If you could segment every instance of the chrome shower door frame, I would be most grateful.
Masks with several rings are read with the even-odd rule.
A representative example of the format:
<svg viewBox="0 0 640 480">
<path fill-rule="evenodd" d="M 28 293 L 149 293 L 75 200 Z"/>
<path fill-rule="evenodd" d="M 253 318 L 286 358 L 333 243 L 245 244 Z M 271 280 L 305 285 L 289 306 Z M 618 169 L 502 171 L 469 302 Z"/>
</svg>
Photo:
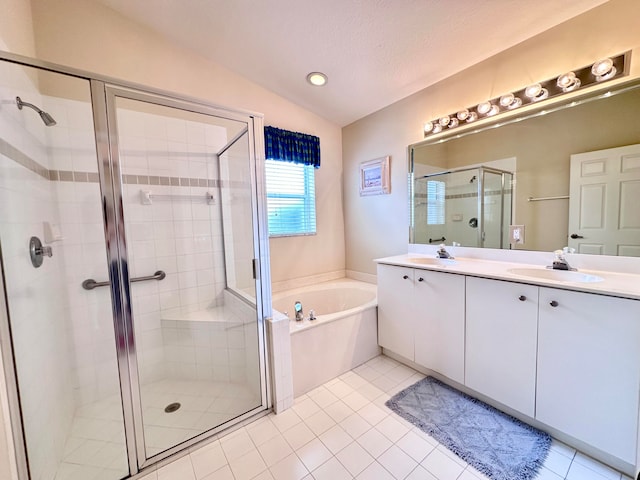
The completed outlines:
<svg viewBox="0 0 640 480">
<path fill-rule="evenodd" d="M 121 374 L 122 397 L 125 411 L 131 412 L 124 420 L 131 472 L 138 472 L 218 433 L 223 427 L 216 427 L 151 457 L 146 454 L 136 347 L 130 289 L 130 282 L 124 218 L 122 165 L 119 153 L 116 113 L 116 98 L 123 98 L 246 123 L 249 136 L 251 173 L 254 241 L 254 252 L 261 264 L 255 280 L 256 292 L 260 292 L 256 297 L 261 383 L 261 406 L 233 419 L 233 424 L 237 424 L 270 407 L 269 401 L 265 343 L 264 306 L 270 307 L 270 278 L 263 273 L 270 271 L 264 257 L 264 244 L 259 240 L 261 228 L 266 232 L 266 223 L 261 225 L 259 217 L 259 198 L 257 186 L 257 152 L 254 140 L 256 129 L 263 129 L 262 118 L 246 114 L 232 112 L 188 101 L 168 95 L 162 95 L 106 83 L 94 81 L 92 87 L 101 83 L 103 94 L 93 100 L 101 102 L 100 111 L 94 113 L 106 119 L 106 131 L 96 135 L 96 140 L 106 138 L 107 142 L 101 141 L 99 147 L 100 163 L 105 170 L 101 176 L 105 194 L 104 199 L 107 241 L 110 265 L 115 261 L 119 262 L 117 270 L 110 279 L 114 310 L 114 320 L 116 324 L 118 358 Z"/>
</svg>

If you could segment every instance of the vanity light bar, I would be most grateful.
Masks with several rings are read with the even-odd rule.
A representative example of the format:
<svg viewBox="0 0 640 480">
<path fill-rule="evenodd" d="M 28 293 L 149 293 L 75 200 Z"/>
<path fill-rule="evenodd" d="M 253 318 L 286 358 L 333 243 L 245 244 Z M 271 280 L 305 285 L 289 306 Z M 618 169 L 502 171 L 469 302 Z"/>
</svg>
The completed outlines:
<svg viewBox="0 0 640 480">
<path fill-rule="evenodd" d="M 589 86 L 611 80 L 628 74 L 626 67 L 629 63 L 630 52 L 616 56 L 600 60 L 591 65 L 572 71 L 564 73 L 555 78 L 532 84 L 520 90 L 500 96 L 476 105 L 425 123 L 424 128 L 424 137 L 440 133 L 446 129 L 452 129 L 485 118 L 490 117 L 547 99 L 556 97 Z"/>
</svg>

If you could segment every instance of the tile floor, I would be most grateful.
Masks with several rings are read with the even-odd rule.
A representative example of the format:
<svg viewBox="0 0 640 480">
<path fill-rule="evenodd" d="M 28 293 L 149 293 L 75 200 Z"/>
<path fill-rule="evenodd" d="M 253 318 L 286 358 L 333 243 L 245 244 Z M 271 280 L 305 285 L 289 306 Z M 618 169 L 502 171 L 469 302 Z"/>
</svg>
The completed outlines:
<svg viewBox="0 0 640 480">
<path fill-rule="evenodd" d="M 385 401 L 400 390 L 421 379 L 423 375 L 384 356 L 380 356 L 296 399 L 294 407 L 278 415 L 271 414 L 199 448 L 192 448 L 189 454 L 144 476 L 141 480 L 301 480 L 338 480 L 355 478 L 361 480 L 482 480 L 487 478 L 450 452 L 435 440 L 399 417 L 384 406 Z M 555 440 L 538 480 L 632 480 Z"/>
<path fill-rule="evenodd" d="M 147 452 L 151 456 L 238 416 L 259 406 L 262 401 L 248 385 L 220 382 L 163 380 L 141 386 L 141 395 Z M 55 480 L 112 480 L 124 477 L 128 473 L 120 398 L 115 396 L 81 407 L 76 412 L 60 465 L 55 476 Z M 164 407 L 173 402 L 181 403 L 180 410 L 165 414 Z"/>
</svg>

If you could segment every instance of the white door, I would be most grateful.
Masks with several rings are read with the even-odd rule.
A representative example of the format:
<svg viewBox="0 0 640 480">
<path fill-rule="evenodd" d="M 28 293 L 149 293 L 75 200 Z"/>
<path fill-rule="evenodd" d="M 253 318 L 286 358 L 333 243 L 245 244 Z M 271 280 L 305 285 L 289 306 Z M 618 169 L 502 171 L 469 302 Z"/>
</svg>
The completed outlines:
<svg viewBox="0 0 640 480">
<path fill-rule="evenodd" d="M 640 199 L 640 144 L 571 155 L 570 186 L 569 230 L 568 245 L 576 249 L 577 253 L 616 255 L 640 257 L 640 209 L 637 204 Z"/>
</svg>

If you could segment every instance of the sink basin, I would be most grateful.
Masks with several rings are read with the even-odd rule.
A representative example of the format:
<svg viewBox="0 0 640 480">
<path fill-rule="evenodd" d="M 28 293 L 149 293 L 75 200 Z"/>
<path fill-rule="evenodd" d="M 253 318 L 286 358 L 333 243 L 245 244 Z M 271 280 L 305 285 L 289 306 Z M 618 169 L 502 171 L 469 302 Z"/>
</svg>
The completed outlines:
<svg viewBox="0 0 640 480">
<path fill-rule="evenodd" d="M 411 257 L 407 259 L 413 263 L 425 265 L 439 265 L 444 266 L 449 265 L 453 265 L 458 262 L 454 259 L 444 259 L 433 257 Z"/>
<path fill-rule="evenodd" d="M 517 275 L 556 281 L 579 283 L 590 283 L 603 281 L 603 278 L 598 276 L 575 271 L 570 271 L 547 269 L 542 268 L 538 269 L 534 268 L 516 268 L 510 269 L 507 272 Z"/>
</svg>

